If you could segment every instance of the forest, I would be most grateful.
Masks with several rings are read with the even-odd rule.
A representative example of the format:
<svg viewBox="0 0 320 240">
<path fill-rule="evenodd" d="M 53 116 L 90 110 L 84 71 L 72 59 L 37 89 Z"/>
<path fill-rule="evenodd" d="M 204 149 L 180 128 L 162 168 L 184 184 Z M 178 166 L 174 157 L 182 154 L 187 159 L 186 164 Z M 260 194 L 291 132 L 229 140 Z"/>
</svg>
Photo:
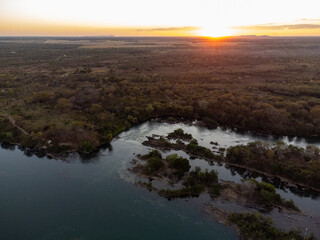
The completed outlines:
<svg viewBox="0 0 320 240">
<path fill-rule="evenodd" d="M 218 40 L 206 38 L 38 38 L 9 38 L 1 37 L 0 45 L 0 141 L 31 147 L 38 147 L 52 153 L 68 151 L 93 152 L 101 145 L 108 143 L 118 134 L 134 125 L 155 117 L 172 117 L 202 120 L 207 127 L 213 128 L 220 126 L 241 131 L 248 131 L 265 134 L 318 138 L 320 134 L 320 58 L 320 38 L 235 37 Z"/>
<path fill-rule="evenodd" d="M 276 176 L 280 176 L 291 181 L 302 185 L 307 186 L 319 191 L 320 175 L 319 147 L 309 146 L 306 149 L 297 147 L 292 145 L 285 145 L 282 141 L 273 146 L 262 142 L 253 142 L 246 145 L 239 145 L 228 148 L 225 160 L 229 163 L 238 165 L 247 168 L 252 168 L 269 175 Z"/>
</svg>

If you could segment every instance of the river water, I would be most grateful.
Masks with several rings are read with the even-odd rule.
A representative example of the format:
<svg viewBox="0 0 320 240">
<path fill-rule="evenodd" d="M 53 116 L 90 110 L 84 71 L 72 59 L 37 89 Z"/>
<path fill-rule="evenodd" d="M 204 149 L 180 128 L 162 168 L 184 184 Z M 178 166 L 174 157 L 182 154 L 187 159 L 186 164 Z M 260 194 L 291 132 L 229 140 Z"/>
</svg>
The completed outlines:
<svg viewBox="0 0 320 240">
<path fill-rule="evenodd" d="M 135 154 L 145 154 L 149 149 L 141 144 L 149 135 L 156 134 L 165 135 L 180 127 L 195 137 L 200 144 L 212 148 L 210 141 L 218 142 L 221 147 L 242 144 L 257 140 L 276 141 L 273 138 L 242 134 L 220 129 L 211 130 L 193 125 L 160 123 L 156 121 L 150 121 L 135 127 L 115 138 L 109 146 L 90 158 L 86 158 L 76 155 L 72 156 L 65 161 L 27 155 L 16 147 L 0 147 L 0 239 L 10 240 L 29 239 L 65 239 L 69 240 L 104 239 L 230 239 L 239 239 L 233 229 L 218 223 L 213 217 L 203 213 L 203 204 L 210 200 L 206 195 L 202 196 L 198 199 L 177 199 L 169 201 L 157 195 L 133 184 L 134 176 L 127 170 Z M 317 194 L 279 184 L 278 192 L 287 199 L 292 198 L 301 209 L 313 217 L 312 223 L 319 220 L 320 199 Z M 210 166 L 205 161 L 198 159 L 190 160 L 193 167 L 197 165 L 203 168 L 212 168 L 218 170 L 220 180 L 230 180 L 239 182 L 245 172 L 216 165 Z M 294 139 L 292 143 L 304 147 L 308 143 L 304 140 L 298 141 Z M 318 231 L 313 226 L 312 231 Z"/>
</svg>

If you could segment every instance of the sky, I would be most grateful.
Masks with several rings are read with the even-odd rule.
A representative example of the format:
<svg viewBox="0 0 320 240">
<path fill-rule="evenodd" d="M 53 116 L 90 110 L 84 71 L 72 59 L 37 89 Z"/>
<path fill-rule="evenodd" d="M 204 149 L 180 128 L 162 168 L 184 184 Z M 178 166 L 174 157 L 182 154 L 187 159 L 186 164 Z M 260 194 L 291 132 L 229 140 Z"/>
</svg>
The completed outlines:
<svg viewBox="0 0 320 240">
<path fill-rule="evenodd" d="M 302 36 L 320 36 L 320 0 L 184 0 L 74 0 L 0 0 L 0 36 L 103 36 L 107 35 L 124 36 L 205 36 L 216 37 L 238 35 Z"/>
</svg>

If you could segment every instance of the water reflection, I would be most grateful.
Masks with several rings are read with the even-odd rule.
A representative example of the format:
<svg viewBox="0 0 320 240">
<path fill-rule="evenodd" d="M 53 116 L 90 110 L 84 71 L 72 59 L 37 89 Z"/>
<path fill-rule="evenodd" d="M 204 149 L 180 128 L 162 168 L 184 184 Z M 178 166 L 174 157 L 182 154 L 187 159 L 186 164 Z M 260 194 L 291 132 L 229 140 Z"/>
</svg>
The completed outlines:
<svg viewBox="0 0 320 240">
<path fill-rule="evenodd" d="M 85 164 L 98 163 L 98 162 L 103 155 L 104 157 L 104 153 L 108 151 L 108 152 L 112 152 L 113 150 L 113 148 L 111 144 L 105 144 L 101 146 L 100 146 L 98 150 L 93 152 L 89 154 L 79 154 L 79 153 L 73 156 L 72 158 L 75 159 L 75 158 L 79 159 L 81 163 Z M 70 156 L 69 156 L 67 160 L 69 160 L 71 159 Z"/>
<path fill-rule="evenodd" d="M 14 151 L 16 147 L 17 146 L 12 144 L 6 143 L 1 143 L 1 148 L 8 150 Z"/>
<path fill-rule="evenodd" d="M 200 145 L 212 148 L 212 142 L 218 142 L 217 148 L 222 147 L 226 148 L 234 145 L 245 144 L 258 140 L 273 143 L 277 141 L 282 141 L 288 144 L 292 144 L 296 146 L 305 147 L 309 144 L 319 144 L 319 139 L 314 138 L 308 139 L 292 137 L 277 137 L 266 135 L 259 135 L 254 133 L 246 132 L 239 133 L 225 128 L 218 128 L 211 130 L 196 125 L 188 123 L 175 123 L 171 124 L 163 122 L 159 120 L 153 120 L 136 126 L 116 137 L 112 142 L 123 141 L 141 146 L 141 144 L 145 139 L 145 137 L 154 134 L 161 135 L 165 135 L 178 128 L 183 128 L 185 132 L 190 133 L 198 140 Z M 223 180 L 239 182 L 240 178 L 259 178 L 265 181 L 273 184 L 276 188 L 285 192 L 289 191 L 294 194 L 301 197 L 316 199 L 320 196 L 318 192 L 301 187 L 289 185 L 278 178 L 271 178 L 261 174 L 237 167 L 232 167 L 226 164 L 205 162 L 202 160 L 198 161 L 196 158 L 190 157 L 192 161 L 197 160 L 193 165 L 197 164 L 204 168 L 217 170 Z M 60 155 L 67 162 L 72 162 L 76 161 L 85 164 L 97 164 L 104 155 L 113 151 L 113 146 L 110 144 L 105 144 L 96 151 L 90 154 L 83 154 L 75 153 Z M 44 149 L 23 147 L 18 146 L 19 150 L 23 151 L 26 156 L 31 157 L 35 156 L 43 159 L 46 155 Z M 16 145 L 2 143 L 1 148 L 13 151 L 16 149 Z M 168 151 L 165 155 L 173 152 Z M 179 154 L 185 154 L 180 151 Z M 184 157 L 188 157 L 186 154 Z"/>
<path fill-rule="evenodd" d="M 34 148 L 25 147 L 21 146 L 18 146 L 18 149 L 24 153 L 27 157 L 31 157 L 35 156 L 39 158 L 42 158 L 46 156 L 46 153 L 44 149 Z"/>
<path fill-rule="evenodd" d="M 30 158 L 34 156 L 41 158 L 47 157 L 49 159 L 58 159 L 63 160 L 67 162 L 79 161 L 84 164 L 93 163 L 97 163 L 99 160 L 101 156 L 104 156 L 105 151 L 112 152 L 113 148 L 111 144 L 106 144 L 99 147 L 98 150 L 93 152 L 89 154 L 84 154 L 76 152 L 69 153 L 69 152 L 54 154 L 47 154 L 45 150 L 40 148 L 35 147 L 33 148 L 21 146 L 17 146 L 12 144 L 5 143 L 1 143 L 1 145 L 0 145 L 2 149 L 14 151 L 17 148 L 24 153 L 24 155 Z"/>
<path fill-rule="evenodd" d="M 87 227 L 80 225 L 89 221 L 90 229 L 94 229 L 103 222 L 107 222 L 111 227 L 106 232 L 114 231 L 118 234 L 123 232 L 115 230 L 125 222 L 124 218 L 130 219 L 126 226 L 132 227 L 131 232 L 135 231 L 138 217 L 144 232 L 146 224 L 151 223 L 149 227 L 153 232 L 160 228 L 151 228 L 160 224 L 164 224 L 174 217 L 165 215 L 169 209 L 181 209 L 178 215 L 189 213 L 193 209 L 187 203 L 194 200 L 176 200 L 168 204 L 154 193 L 144 194 L 146 190 L 135 187 L 132 183 L 130 175 L 127 170 L 134 154 L 145 154 L 150 149 L 140 144 L 149 136 L 153 134 L 165 135 L 178 128 L 183 128 L 185 132 L 190 133 L 198 140 L 200 145 L 212 148 L 211 142 L 218 142 L 219 147 L 227 147 L 259 140 L 271 142 L 276 140 L 272 136 L 258 136 L 246 133 L 242 134 L 229 130 L 223 130 L 219 128 L 212 130 L 189 124 L 177 123 L 173 124 L 151 121 L 134 127 L 128 131 L 124 132 L 112 141 L 112 145 L 105 145 L 93 154 L 87 155 L 81 155 L 77 153 L 70 154 L 65 161 L 47 161 L 42 150 L 18 147 L 26 156 L 30 157 L 32 161 L 25 161 L 25 157 L 18 151 L 12 152 L 18 148 L 11 145 L 2 144 L 1 147 L 11 151 L 2 151 L 2 158 L 7 160 L 2 161 L 2 176 L 8 176 L 7 183 L 1 178 L 2 190 L 8 193 L 21 193 L 21 189 L 25 190 L 25 195 L 18 196 L 12 195 L 13 200 L 21 200 L 22 209 L 26 204 L 24 199 L 31 199 L 28 204 L 36 203 L 34 209 L 30 208 L 30 213 L 23 216 L 32 216 L 33 211 L 43 205 L 43 209 L 39 209 L 38 215 L 44 214 L 43 219 L 48 219 L 48 203 L 51 203 L 51 218 L 57 222 L 62 221 L 64 226 L 71 226 L 80 232 Z M 190 161 L 192 168 L 199 166 L 204 169 L 213 169 L 218 171 L 220 180 L 240 182 L 242 178 L 255 178 L 272 183 L 277 187 L 277 192 L 287 199 L 293 198 L 299 208 L 311 215 L 320 215 L 313 209 L 319 209 L 319 193 L 298 187 L 290 186 L 276 178 L 269 178 L 242 168 L 230 167 L 223 163 L 216 163 L 210 164 L 203 160 L 197 158 Z M 11 216 L 13 209 L 17 208 L 3 194 L 2 208 L 8 210 L 5 216 Z M 184 225 L 180 229 L 190 229 L 190 233 L 180 239 L 196 239 L 193 232 L 200 227 L 192 222 L 188 226 Z M 307 141 L 297 139 L 281 138 L 287 141 L 302 146 L 307 144 Z M 169 224 L 165 225 L 166 229 L 172 225 L 175 228 L 171 232 L 176 234 L 176 225 L 180 222 L 187 223 L 176 219 Z M 67 222 L 63 222 L 67 215 L 71 221 L 79 221 L 79 228 Z M 212 231 L 212 225 L 203 229 L 214 235 L 218 231 Z M 95 232 L 106 231 L 105 226 L 101 226 Z M 12 226 L 16 224 L 16 219 L 22 219 L 23 215 L 17 215 Z M 178 154 L 184 157 L 188 157 L 183 151 L 177 151 Z M 199 216 L 188 215 L 189 219 L 199 219 Z M 222 235 L 221 239 L 233 239 L 228 236 Z M 163 156 L 173 153 L 176 151 L 167 151 Z M 216 235 L 210 238 L 197 238 L 202 239 L 217 239 Z M 167 235 L 157 239 L 170 239 Z M 54 215 L 63 209 L 61 216 Z M 9 185 L 19 182 L 19 185 Z M 96 202 L 90 205 L 89 201 Z M 10 205 L 7 209 L 4 204 Z M 153 205 L 147 209 L 148 204 Z M 38 228 L 33 231 L 39 232 Z M 10 190 L 16 188 L 15 192 Z M 163 206 L 167 207 L 165 212 Z M 93 237 L 87 239 L 98 239 Z M 18 226 L 23 227 L 24 223 Z M 157 215 L 152 215 L 156 211 Z M 28 226 L 29 230 L 33 226 Z M 106 237 L 108 233 L 104 233 Z"/>
<path fill-rule="evenodd" d="M 303 187 L 296 185 L 294 186 L 287 183 L 276 177 L 269 177 L 262 174 L 253 172 L 242 168 L 225 165 L 226 168 L 230 170 L 230 171 L 233 176 L 237 175 L 237 174 L 241 176 L 242 178 L 247 179 L 253 178 L 254 179 L 261 178 L 261 180 L 272 184 L 278 189 L 285 191 L 283 192 L 287 192 L 288 190 L 298 196 L 303 197 L 315 199 L 319 198 L 320 194 L 320 193 L 311 189 L 307 189 Z"/>
</svg>

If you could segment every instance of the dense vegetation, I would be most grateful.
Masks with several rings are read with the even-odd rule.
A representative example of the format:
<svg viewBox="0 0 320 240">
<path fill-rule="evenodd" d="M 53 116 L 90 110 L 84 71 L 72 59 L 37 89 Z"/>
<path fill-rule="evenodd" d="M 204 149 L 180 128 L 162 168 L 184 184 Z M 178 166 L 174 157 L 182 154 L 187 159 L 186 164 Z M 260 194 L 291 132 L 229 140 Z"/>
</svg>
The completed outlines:
<svg viewBox="0 0 320 240">
<path fill-rule="evenodd" d="M 195 167 L 195 169 L 189 173 L 189 175 L 183 184 L 187 187 L 194 186 L 202 186 L 202 187 L 207 189 L 207 190 L 211 196 L 216 196 L 220 195 L 220 186 L 218 183 L 218 175 L 216 171 L 210 170 L 212 171 L 204 170 L 206 171 L 201 171 L 200 167 Z"/>
<path fill-rule="evenodd" d="M 217 41 L 199 38 L 139 38 L 83 39 L 90 47 L 89 49 L 76 39 L 61 39 L 29 38 L 11 39 L 1 38 L 0 43 L 0 141 L 13 142 L 28 146 L 44 147 L 49 151 L 62 151 L 66 149 L 76 149 L 84 151 L 92 151 L 99 145 L 110 142 L 115 135 L 135 124 L 151 118 L 169 116 L 202 119 L 209 126 L 215 127 L 218 125 L 270 134 L 298 136 L 320 136 L 319 69 L 319 38 L 290 39 L 284 38 L 234 38 Z M 15 125 L 8 121 L 10 117 L 15 121 Z M 115 44 L 108 47 L 105 41 Z M 136 47 L 132 47 L 135 43 L 139 43 Z M 95 44 L 101 48 L 94 48 Z"/>
<path fill-rule="evenodd" d="M 172 132 L 168 134 L 166 138 L 162 136 L 151 137 L 147 136 L 148 140 L 143 142 L 144 145 L 151 147 L 163 149 L 180 150 L 186 152 L 189 156 L 201 158 L 206 160 L 212 163 L 214 161 L 222 161 L 223 159 L 222 155 L 216 155 L 209 149 L 205 147 L 198 145 L 198 141 L 191 136 L 193 135 L 184 132 L 182 129 L 177 129 Z M 170 142 L 169 139 L 177 139 L 177 142 Z M 181 139 L 187 141 L 187 144 L 181 141 Z"/>
<path fill-rule="evenodd" d="M 192 135 L 184 132 L 183 129 L 179 128 L 168 134 L 167 138 L 170 139 L 179 139 L 189 141 L 192 139 Z"/>
<path fill-rule="evenodd" d="M 214 180 L 218 178 L 216 172 L 212 171 L 208 172 L 207 169 L 205 172 L 201 171 L 200 171 L 196 173 L 193 171 L 189 173 L 186 179 L 183 183 L 184 187 L 177 189 L 171 190 L 173 189 L 162 189 L 158 191 L 159 195 L 163 196 L 169 199 L 178 198 L 195 197 L 199 197 L 200 194 L 206 191 L 213 197 L 219 196 L 220 194 L 220 186 L 217 181 Z"/>
<path fill-rule="evenodd" d="M 296 205 L 294 204 L 293 200 L 286 201 L 286 200 L 282 198 L 279 194 L 276 193 L 276 191 L 275 187 L 271 184 L 264 182 L 259 182 L 253 179 L 248 180 L 255 184 L 256 189 L 255 191 L 257 194 L 258 199 L 258 203 L 262 205 L 267 209 L 271 209 L 275 206 L 282 206 L 288 209 L 292 209 L 298 211 L 300 211 Z"/>
<path fill-rule="evenodd" d="M 229 183 L 219 184 L 217 172 L 205 170 L 206 171 L 201 171 L 200 167 L 195 167 L 195 169 L 189 172 L 191 167 L 188 159 L 182 157 L 177 154 L 170 154 L 164 159 L 158 150 L 153 150 L 148 153 L 138 157 L 145 162 L 145 164 L 136 166 L 137 170 L 150 177 L 157 176 L 161 178 L 167 178 L 173 184 L 182 180 L 181 182 L 184 187 L 177 189 L 163 189 L 158 191 L 159 194 L 168 198 L 185 197 L 198 197 L 202 192 L 206 191 L 213 197 L 220 196 L 221 189 L 232 190 L 238 199 L 246 199 L 246 202 L 252 206 L 258 206 L 263 208 L 268 211 L 273 209 L 274 207 L 290 209 L 296 211 L 300 211 L 291 199 L 288 201 L 284 199 L 277 193 L 275 188 L 272 184 L 264 182 L 259 182 L 253 179 L 242 180 L 247 184 L 238 185 Z M 259 144 L 263 144 L 259 142 L 255 142 L 248 145 Z"/>
<path fill-rule="evenodd" d="M 273 239 L 282 240 L 311 240 L 316 239 L 312 233 L 309 237 L 304 238 L 304 237 L 299 230 L 292 230 L 288 232 L 283 231 L 276 228 L 272 226 L 272 222 L 271 218 L 267 217 L 267 219 L 258 213 L 233 213 L 228 216 L 228 220 L 230 224 L 235 225 L 239 228 L 242 239 L 253 240 L 275 240 Z"/>
<path fill-rule="evenodd" d="M 260 142 L 254 142 L 246 145 L 240 145 L 231 147 L 227 149 L 226 160 L 227 162 L 258 170 L 269 174 L 286 178 L 294 182 L 302 184 L 319 190 L 320 182 L 320 150 L 316 147 L 310 146 L 305 149 L 290 145 L 286 145 L 281 142 L 275 145 L 270 145 Z"/>
<path fill-rule="evenodd" d="M 168 162 L 168 167 L 171 168 L 175 169 L 175 170 L 174 174 L 181 178 L 183 177 L 185 173 L 189 171 L 191 167 L 189 163 L 189 160 L 180 156 L 179 156 L 176 154 L 171 154 L 166 157 L 166 161 Z"/>
<path fill-rule="evenodd" d="M 169 189 L 162 189 L 158 191 L 159 195 L 163 196 L 169 199 L 175 198 L 198 197 L 202 192 L 206 191 L 213 197 L 220 195 L 220 186 L 218 182 L 218 177 L 217 172 L 211 170 L 210 172 L 207 170 L 203 171 L 198 167 L 196 167 L 195 170 L 191 171 L 186 177 L 183 182 L 184 187 L 177 189 L 173 190 Z"/>
<path fill-rule="evenodd" d="M 179 179 L 181 179 L 185 174 L 185 173 L 189 172 L 190 167 L 191 167 L 188 160 L 175 154 L 168 155 L 165 159 L 163 159 L 161 153 L 157 150 L 152 150 L 147 154 L 140 156 L 140 159 L 146 161 L 146 164 L 142 166 L 142 167 L 144 174 L 151 175 L 151 176 L 159 172 L 160 170 L 165 171 L 166 175 L 170 178 L 175 177 Z"/>
<path fill-rule="evenodd" d="M 156 150 L 154 150 L 145 155 L 141 156 L 141 159 L 143 159 L 147 162 L 144 169 L 144 173 L 147 174 L 151 174 L 159 170 L 164 167 L 164 162 L 163 164 L 162 156 L 160 152 Z"/>
<path fill-rule="evenodd" d="M 186 148 L 186 152 L 191 155 L 196 156 L 202 158 L 213 159 L 217 158 L 216 157 L 212 152 L 211 150 L 206 148 L 202 146 L 199 146 L 197 141 L 196 139 L 192 139 L 189 143 Z"/>
<path fill-rule="evenodd" d="M 205 192 L 209 193 L 211 197 L 220 199 L 253 208 L 263 209 L 270 212 L 275 207 L 280 209 L 300 211 L 296 206 L 292 200 L 287 201 L 277 194 L 274 185 L 264 182 L 259 182 L 253 179 L 243 180 L 244 183 L 240 184 L 229 182 L 219 183 L 218 175 L 216 171 L 210 170 L 201 171 L 201 167 L 196 167 L 190 172 L 190 165 L 188 160 L 176 154 L 169 155 L 164 159 L 158 150 L 152 150 L 144 155 L 138 155 L 138 158 L 146 163 L 141 164 L 137 161 L 132 161 L 135 165 L 133 172 L 138 173 L 146 174 L 150 182 L 139 182 L 138 184 L 145 187 L 151 191 L 154 190 L 160 195 L 168 199 L 198 197 L 201 193 Z M 223 212 L 222 221 L 227 221 L 227 223 L 237 225 L 240 231 L 241 236 L 245 239 L 301 239 L 301 231 L 296 231 L 284 232 L 272 226 L 272 220 L 256 213 L 242 213 L 244 214 Z M 165 189 L 154 187 L 151 181 L 155 179 L 163 180 L 173 187 Z M 308 239 L 315 239 L 312 234 Z"/>
<path fill-rule="evenodd" d="M 176 154 L 170 154 L 164 159 L 161 154 L 158 150 L 153 150 L 148 153 L 138 157 L 147 163 L 136 166 L 138 171 L 151 177 L 156 176 L 165 177 L 169 179 L 174 183 L 176 183 L 182 180 L 183 187 L 179 189 L 171 190 L 173 189 L 163 189 L 158 191 L 159 194 L 166 197 L 170 199 L 180 197 L 180 198 L 189 197 L 198 197 L 201 193 L 205 191 L 209 192 L 212 196 L 216 196 L 220 194 L 220 186 L 218 182 L 218 177 L 217 172 L 213 171 L 214 170 L 208 171 L 209 170 L 201 171 L 200 167 L 195 167 L 195 169 L 189 172 L 191 167 L 188 159 L 182 157 Z"/>
<path fill-rule="evenodd" d="M 246 145 L 238 145 L 229 147 L 226 152 L 226 155 L 220 154 L 215 154 L 209 149 L 203 146 L 199 146 L 197 140 L 192 138 L 187 145 L 178 139 L 175 143 L 167 141 L 169 140 L 161 135 L 156 138 L 148 137 L 148 141 L 142 143 L 151 147 L 185 151 L 190 157 L 197 157 L 207 160 L 210 164 L 214 162 L 220 162 L 225 161 L 230 165 L 253 170 L 272 176 L 285 179 L 316 190 L 319 190 L 320 176 L 320 149 L 315 146 L 309 146 L 305 148 L 302 148 L 291 145 L 287 145 L 282 142 L 278 142 L 273 145 L 263 142 L 258 141 L 249 143 Z M 176 135 L 176 130 L 168 135 Z M 182 134 L 185 134 L 182 129 Z M 217 144 L 212 142 L 211 142 L 211 144 Z"/>
</svg>

